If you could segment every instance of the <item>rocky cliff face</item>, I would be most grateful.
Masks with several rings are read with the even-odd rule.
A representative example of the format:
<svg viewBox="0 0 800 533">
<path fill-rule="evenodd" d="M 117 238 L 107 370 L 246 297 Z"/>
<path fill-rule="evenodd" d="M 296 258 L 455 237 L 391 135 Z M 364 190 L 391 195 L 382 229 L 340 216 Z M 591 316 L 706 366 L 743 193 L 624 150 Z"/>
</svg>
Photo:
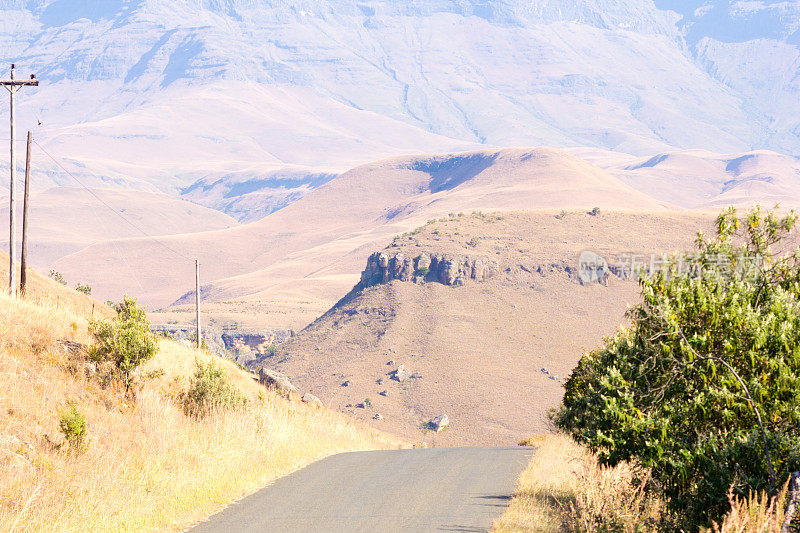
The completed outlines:
<svg viewBox="0 0 800 533">
<path fill-rule="evenodd" d="M 498 262 L 484 257 L 464 255 L 421 253 L 415 257 L 407 256 L 401 252 L 391 256 L 385 252 L 375 252 L 368 259 L 366 267 L 361 276 L 361 282 L 363 286 L 370 286 L 382 283 L 387 283 L 393 280 L 420 282 L 438 282 L 446 285 L 457 286 L 463 285 L 466 280 L 483 281 L 496 275 L 500 270 Z"/>
</svg>

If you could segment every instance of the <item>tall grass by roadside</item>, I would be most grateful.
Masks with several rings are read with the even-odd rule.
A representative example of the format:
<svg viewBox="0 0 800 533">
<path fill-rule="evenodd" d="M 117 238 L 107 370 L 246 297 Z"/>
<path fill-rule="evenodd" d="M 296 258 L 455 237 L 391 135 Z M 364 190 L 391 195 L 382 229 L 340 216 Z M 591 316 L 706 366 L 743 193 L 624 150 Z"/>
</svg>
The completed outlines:
<svg viewBox="0 0 800 533">
<path fill-rule="evenodd" d="M 674 531 L 666 514 L 666 503 L 646 491 L 647 471 L 625 463 L 612 467 L 600 467 L 595 456 L 587 449 L 563 434 L 541 436 L 526 440 L 525 444 L 535 446 L 537 450 L 528 466 L 520 476 L 515 494 L 504 514 L 493 524 L 492 533 L 531 532 L 582 532 L 586 533 L 617 532 L 630 533 L 656 531 Z M 764 493 L 755 494 L 747 498 L 730 497 L 731 510 L 720 523 L 713 524 L 705 533 L 780 533 L 785 519 L 788 485 L 784 486 L 777 498 L 770 498 Z"/>
<path fill-rule="evenodd" d="M 630 532 L 647 531 L 659 521 L 664 508 L 663 502 L 648 495 L 642 488 L 646 472 L 626 464 L 612 468 L 602 467 L 589 451 L 565 435 L 546 435 L 526 441 L 537 449 L 530 463 L 520 476 L 515 494 L 507 510 L 493 525 L 492 532 L 548 532 L 571 531 L 592 532 L 611 531 Z"/>
<path fill-rule="evenodd" d="M 102 384 L 91 375 L 91 364 L 67 342 L 89 344 L 87 314 L 75 314 L 58 300 L 59 309 L 48 300 L 39 305 L 0 295 L 0 523 L 3 529 L 33 531 L 161 530 L 182 528 L 263 485 L 314 460 L 341 451 L 394 447 L 400 444 L 391 437 L 359 425 L 342 415 L 278 398 L 255 383 L 250 375 L 231 363 L 162 339 L 159 353 L 140 371 L 151 377 L 128 394 L 122 384 Z M 212 408 L 202 416 L 186 416 L 179 395 L 187 390 L 198 366 L 213 362 L 247 401 L 234 408 Z M 85 420 L 85 434 L 79 452 L 71 452 L 59 421 L 73 407 Z"/>
</svg>

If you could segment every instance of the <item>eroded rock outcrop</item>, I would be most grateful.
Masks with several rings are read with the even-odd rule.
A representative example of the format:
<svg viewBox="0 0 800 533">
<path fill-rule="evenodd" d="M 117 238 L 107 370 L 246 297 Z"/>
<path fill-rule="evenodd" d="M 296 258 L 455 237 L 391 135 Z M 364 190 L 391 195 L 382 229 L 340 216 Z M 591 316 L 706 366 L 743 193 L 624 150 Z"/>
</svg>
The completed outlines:
<svg viewBox="0 0 800 533">
<path fill-rule="evenodd" d="M 484 257 L 465 255 L 439 254 L 421 253 L 413 258 L 400 252 L 393 256 L 389 256 L 386 252 L 376 252 L 369 257 L 365 269 L 362 273 L 361 280 L 363 285 L 370 286 L 395 280 L 421 282 L 426 281 L 437 282 L 447 285 L 456 286 L 461 285 L 468 280 L 483 281 L 496 275 L 500 270 L 498 262 Z"/>
<path fill-rule="evenodd" d="M 261 367 L 258 373 L 259 382 L 266 387 L 274 389 L 280 394 L 284 395 L 288 395 L 292 393 L 297 393 L 297 390 L 286 375 L 280 372 Z"/>
</svg>

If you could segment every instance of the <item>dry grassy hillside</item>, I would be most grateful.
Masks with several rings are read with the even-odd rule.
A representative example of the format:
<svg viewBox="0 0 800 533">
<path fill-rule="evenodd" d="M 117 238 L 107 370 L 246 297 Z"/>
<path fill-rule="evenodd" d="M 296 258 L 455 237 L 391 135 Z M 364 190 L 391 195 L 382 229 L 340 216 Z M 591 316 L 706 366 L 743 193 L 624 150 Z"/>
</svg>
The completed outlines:
<svg viewBox="0 0 800 533">
<path fill-rule="evenodd" d="M 341 451 L 383 448 L 400 445 L 394 438 L 362 426 L 338 413 L 281 399 L 254 382 L 251 376 L 230 363 L 164 340 L 157 355 L 140 371 L 140 384 L 127 394 L 119 384 L 103 381 L 90 373 L 83 355 L 65 349 L 62 341 L 89 343 L 86 315 L 91 301 L 36 276 L 38 300 L 16 301 L 0 294 L 0 508 L 0 529 L 35 531 L 129 531 L 178 529 L 215 511 L 227 503 L 315 459 Z M 247 403 L 232 410 L 217 410 L 200 418 L 185 415 L 178 396 L 189 384 L 197 362 L 216 364 L 240 394 L 248 398 Z M 82 451 L 66 446 L 59 424 L 72 402 L 86 420 L 87 441 Z"/>
<path fill-rule="evenodd" d="M 383 428 L 401 432 L 405 437 L 438 445 L 467 444 L 515 444 L 521 437 L 546 430 L 546 411 L 557 404 L 563 392 L 560 381 L 567 376 L 584 350 L 592 349 L 624 322 L 624 311 L 638 299 L 638 284 L 612 277 L 606 287 L 596 283 L 582 287 L 568 272 L 584 249 L 608 255 L 621 252 L 656 253 L 691 249 L 697 230 L 710 227 L 710 216 L 602 212 L 596 217 L 582 211 L 565 213 L 537 212 L 455 216 L 424 226 L 421 230 L 396 240 L 385 252 L 391 255 L 399 251 L 413 258 L 421 252 L 466 254 L 498 260 L 501 273 L 481 283 L 469 280 L 460 288 L 429 281 L 422 284 L 397 280 L 354 292 L 292 340 L 282 352 L 259 363 L 286 372 L 303 388 L 316 393 L 327 405 Z M 451 427 L 437 435 L 421 428 L 429 419 L 447 412 Z M 401 384 L 391 379 L 389 374 L 401 364 L 418 375 Z M 370 408 L 355 407 L 369 397 Z M 383 420 L 372 420 L 379 413 Z"/>
<path fill-rule="evenodd" d="M 318 315 L 320 300 L 328 307 L 354 284 L 365 251 L 382 245 L 394 235 L 414 228 L 430 218 L 446 215 L 449 211 L 546 208 L 660 210 L 664 206 L 589 163 L 560 150 L 545 148 L 519 148 L 450 154 L 394 157 L 359 167 L 342 174 L 291 205 L 259 221 L 225 230 L 158 238 L 163 243 L 189 258 L 200 257 L 206 299 L 213 302 L 251 300 L 285 302 L 296 308 L 311 308 L 302 316 L 306 324 Z M 137 293 L 146 303 L 163 307 L 193 289 L 194 265 L 150 239 L 131 239 L 98 244 L 58 261 L 55 267 L 70 279 L 83 275 L 103 297 L 117 297 L 124 292 Z M 288 327 L 281 314 L 273 314 L 269 326 Z"/>
<path fill-rule="evenodd" d="M 191 233 L 228 228 L 238 225 L 237 221 L 224 213 L 158 192 L 138 191 L 118 189 L 94 189 L 90 191 L 80 188 L 60 187 L 41 191 L 34 191 L 31 196 L 29 257 L 32 267 L 44 269 L 60 258 L 98 242 L 142 236 L 142 231 L 149 235 L 165 235 Z M 8 195 L 3 191 L 0 195 L 0 219 L 8 220 Z M 67 278 L 73 283 L 83 280 L 83 272 L 74 272 Z M 7 242 L 2 247 L 7 251 Z M 121 212 L 125 219 L 116 214 Z"/>
<path fill-rule="evenodd" d="M 94 318 L 99 319 L 112 317 L 114 313 L 112 309 L 89 296 L 74 290 L 38 273 L 32 269 L 28 269 L 27 276 L 26 301 L 51 308 L 63 313 L 83 319 L 89 319 Z M 0 285 L 2 291 L 6 291 L 8 286 L 9 270 L 9 256 L 0 250 Z"/>
</svg>

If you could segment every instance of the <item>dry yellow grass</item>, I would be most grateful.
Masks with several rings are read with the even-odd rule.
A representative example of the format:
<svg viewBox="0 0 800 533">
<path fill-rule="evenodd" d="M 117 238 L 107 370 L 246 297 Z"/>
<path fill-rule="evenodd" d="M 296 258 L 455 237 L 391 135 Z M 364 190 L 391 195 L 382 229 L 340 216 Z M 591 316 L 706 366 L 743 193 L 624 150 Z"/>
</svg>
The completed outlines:
<svg viewBox="0 0 800 533">
<path fill-rule="evenodd" d="M 558 434 L 533 437 L 525 443 L 538 448 L 530 463 L 520 476 L 515 494 L 504 514 L 493 525 L 492 533 L 529 532 L 587 532 L 618 531 L 628 533 L 658 530 L 659 521 L 665 509 L 665 502 L 647 494 L 636 480 L 636 476 L 646 475 L 646 471 L 638 470 L 627 464 L 621 464 L 611 468 L 599 466 L 594 455 L 567 436 Z M 776 499 L 762 493 L 746 498 L 730 497 L 731 511 L 721 520 L 703 533 L 780 533 L 784 521 L 788 490 L 788 480 Z M 668 528 L 665 521 L 661 526 L 662 531 Z"/>
<path fill-rule="evenodd" d="M 640 490 L 634 482 L 635 476 L 642 473 L 625 463 L 612 468 L 600 467 L 595 456 L 565 435 L 546 435 L 528 440 L 537 450 L 530 464 L 521 474 L 515 495 L 506 511 L 493 525 L 492 533 L 580 531 L 585 532 L 614 531 L 633 532 L 647 530 L 658 520 L 663 509 L 663 503 Z"/>
<path fill-rule="evenodd" d="M 776 498 L 769 498 L 766 493 L 753 494 L 747 498 L 728 497 L 731 504 L 731 510 L 720 523 L 714 523 L 711 529 L 703 533 L 781 533 L 783 524 L 786 517 L 786 508 L 788 492 L 788 480 Z"/>
<path fill-rule="evenodd" d="M 186 416 L 171 394 L 186 384 L 194 369 L 195 357 L 205 361 L 212 357 L 164 340 L 159 355 L 148 363 L 146 370 L 163 369 L 166 375 L 144 383 L 133 400 L 117 387 L 102 388 L 97 381 L 86 377 L 81 361 L 58 346 L 58 339 L 89 342 L 86 317 L 49 304 L 13 301 L 3 294 L 0 298 L 0 522 L 0 529 L 34 531 L 151 530 L 180 529 L 263 485 L 314 460 L 341 451 L 395 447 L 401 444 L 391 437 L 358 425 L 340 414 L 286 401 L 256 385 L 249 375 L 228 362 L 217 360 L 231 379 L 251 400 L 239 411 L 217 412 L 199 421 Z M 63 440 L 57 422 L 71 400 L 86 417 L 88 445 L 82 455 L 54 448 Z"/>
</svg>

